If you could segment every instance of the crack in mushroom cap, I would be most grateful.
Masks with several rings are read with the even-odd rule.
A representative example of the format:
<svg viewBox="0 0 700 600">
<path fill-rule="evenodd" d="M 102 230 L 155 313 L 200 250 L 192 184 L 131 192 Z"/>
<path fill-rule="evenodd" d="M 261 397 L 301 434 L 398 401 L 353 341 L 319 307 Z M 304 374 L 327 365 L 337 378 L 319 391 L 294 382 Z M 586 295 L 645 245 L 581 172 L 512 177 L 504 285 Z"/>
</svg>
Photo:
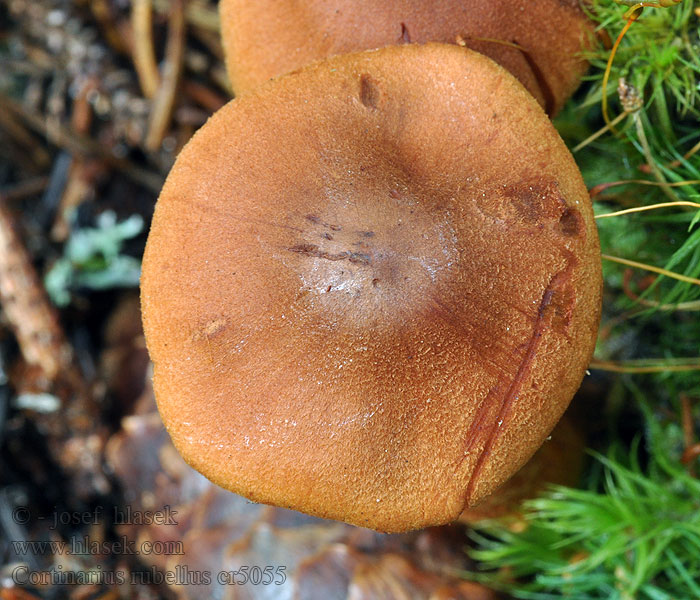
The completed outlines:
<svg viewBox="0 0 700 600">
<path fill-rule="evenodd" d="M 599 249 L 590 201 L 574 161 L 540 107 L 509 73 L 482 55 L 456 46 L 432 44 L 394 47 L 333 58 L 277 80 L 223 107 L 193 138 L 179 156 L 158 201 L 143 263 L 142 306 L 148 348 L 155 365 L 154 385 L 160 412 L 176 447 L 190 464 L 220 485 L 252 499 L 385 531 L 399 531 L 448 522 L 491 492 L 522 466 L 553 428 L 580 383 L 593 349 L 599 319 L 601 284 Z"/>
<path fill-rule="evenodd" d="M 250 91 L 268 79 L 291 71 L 315 60 L 356 51 L 412 42 L 440 42 L 464 45 L 485 54 L 509 70 L 535 97 L 550 115 L 556 114 L 577 87 L 588 64 L 579 55 L 592 41 L 593 26 L 579 5 L 579 0 L 371 0 L 309 0 L 302 3 L 292 0 L 220 0 L 222 35 L 228 73 L 236 94 Z"/>
</svg>

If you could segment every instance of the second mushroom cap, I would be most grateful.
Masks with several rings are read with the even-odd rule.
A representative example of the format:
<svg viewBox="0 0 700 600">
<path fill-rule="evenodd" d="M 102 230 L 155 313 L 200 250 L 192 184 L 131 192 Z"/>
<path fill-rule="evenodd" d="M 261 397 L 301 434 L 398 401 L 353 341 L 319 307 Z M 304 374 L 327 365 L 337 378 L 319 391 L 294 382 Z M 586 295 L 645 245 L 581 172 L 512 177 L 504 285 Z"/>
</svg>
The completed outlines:
<svg viewBox="0 0 700 600">
<path fill-rule="evenodd" d="M 143 264 L 142 303 L 148 348 L 155 365 L 155 389 L 160 412 L 175 445 L 189 463 L 217 483 L 249 498 L 385 531 L 398 531 L 447 522 L 495 490 L 531 456 L 556 423 L 579 385 L 592 352 L 599 320 L 601 279 L 598 244 L 590 202 L 576 165 L 541 108 L 511 75 L 484 56 L 456 46 L 433 44 L 395 47 L 338 57 L 283 77 L 225 106 L 198 132 L 179 156 L 158 202 Z"/>
<path fill-rule="evenodd" d="M 555 114 L 578 85 L 587 65 L 580 53 L 589 45 L 593 27 L 576 0 L 304 0 L 221 0 L 222 41 L 226 52 L 227 69 L 236 95 L 250 91 L 268 79 L 296 69 L 312 61 L 350 52 L 412 42 L 439 42 L 465 45 L 488 56 L 506 68 L 527 88 L 550 115 Z"/>
</svg>

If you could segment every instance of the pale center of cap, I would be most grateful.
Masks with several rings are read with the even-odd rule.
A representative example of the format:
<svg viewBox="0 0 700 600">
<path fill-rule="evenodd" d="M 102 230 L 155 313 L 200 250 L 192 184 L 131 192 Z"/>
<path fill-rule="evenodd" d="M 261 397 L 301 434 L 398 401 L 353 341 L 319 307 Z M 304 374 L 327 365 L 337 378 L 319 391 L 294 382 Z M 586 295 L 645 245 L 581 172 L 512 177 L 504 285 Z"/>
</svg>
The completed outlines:
<svg viewBox="0 0 700 600">
<path fill-rule="evenodd" d="M 386 319 L 388 315 L 400 316 L 404 309 L 415 311 L 430 289 L 434 292 L 439 283 L 447 279 L 457 260 L 457 236 L 451 224 L 451 209 L 432 202 L 423 202 L 393 188 L 382 197 L 371 196 L 331 203 L 325 210 L 296 216 L 296 225 L 301 231 L 298 242 L 285 249 L 294 256 L 284 259 L 288 266 L 296 271 L 304 289 L 312 293 L 311 302 L 337 315 L 344 313 L 347 318 L 359 319 L 358 325 L 376 317 Z"/>
</svg>

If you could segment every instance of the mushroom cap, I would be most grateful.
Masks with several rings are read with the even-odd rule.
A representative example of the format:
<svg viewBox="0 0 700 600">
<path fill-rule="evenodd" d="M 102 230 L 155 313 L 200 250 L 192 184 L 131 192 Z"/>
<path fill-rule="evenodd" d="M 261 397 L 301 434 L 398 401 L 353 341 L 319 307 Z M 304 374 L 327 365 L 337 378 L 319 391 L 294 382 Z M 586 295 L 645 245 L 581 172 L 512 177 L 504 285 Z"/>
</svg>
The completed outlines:
<svg viewBox="0 0 700 600">
<path fill-rule="evenodd" d="M 539 105 L 508 72 L 478 53 L 450 44 L 398 46 L 337 57 L 276 80 L 220 109 L 182 150 L 158 200 L 143 262 L 142 311 L 159 410 L 174 443 L 186 461 L 216 483 L 250 499 L 385 531 L 400 531 L 448 522 L 497 488 L 533 454 L 561 416 L 580 383 L 594 347 L 600 311 L 601 279 L 599 249 L 590 201 L 575 162 Z"/>
<path fill-rule="evenodd" d="M 229 76 L 236 94 L 250 91 L 266 80 L 328 56 L 410 42 L 438 42 L 463 44 L 488 56 L 509 70 L 535 97 L 550 115 L 555 114 L 577 87 L 588 64 L 578 56 L 588 43 L 593 29 L 577 0 L 374 0 L 308 0 L 302 3 L 295 0 L 220 0 L 222 36 Z"/>
<path fill-rule="evenodd" d="M 460 522 L 475 523 L 481 520 L 516 516 L 522 509 L 522 503 L 537 496 L 553 485 L 575 487 L 579 482 L 582 474 L 586 444 L 585 437 L 577 427 L 568 411 L 559 421 L 549 437 L 526 464 L 497 490 L 478 504 L 463 511 L 459 518 Z"/>
</svg>

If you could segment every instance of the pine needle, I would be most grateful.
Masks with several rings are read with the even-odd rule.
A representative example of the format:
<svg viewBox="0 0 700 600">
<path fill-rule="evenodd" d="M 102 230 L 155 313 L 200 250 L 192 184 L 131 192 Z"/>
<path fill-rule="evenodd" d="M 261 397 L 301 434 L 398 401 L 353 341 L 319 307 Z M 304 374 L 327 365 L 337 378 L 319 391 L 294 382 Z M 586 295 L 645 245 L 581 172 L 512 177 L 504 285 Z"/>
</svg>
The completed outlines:
<svg viewBox="0 0 700 600">
<path fill-rule="evenodd" d="M 618 257 L 612 256 L 605 254 L 601 254 L 601 257 L 606 260 L 656 273 L 684 282 L 696 285 L 700 285 L 700 279 L 686 276 L 668 270 L 643 263 Z"/>
<path fill-rule="evenodd" d="M 662 359 L 647 359 L 643 361 L 632 361 L 624 362 L 606 361 L 594 359 L 589 363 L 589 368 L 611 372 L 632 374 L 661 373 L 696 371 L 700 371 L 700 357 L 691 360 L 687 359 L 674 360 L 670 359 L 666 360 Z"/>
<path fill-rule="evenodd" d="M 614 125 L 616 125 L 631 113 L 625 111 L 620 114 L 613 120 L 588 137 L 572 149 L 572 153 L 576 153 L 597 139 L 606 132 L 614 129 Z"/>
<path fill-rule="evenodd" d="M 602 88 L 602 104 L 601 108 L 603 117 L 605 121 L 607 128 L 614 133 L 617 133 L 614 127 L 614 123 L 610 119 L 608 115 L 608 102 L 607 89 L 613 62 L 618 49 L 622 40 L 631 26 L 633 22 L 637 19 L 638 15 L 628 17 L 627 22 L 618 36 L 614 44 L 609 56 L 605 72 L 603 77 Z"/>
<path fill-rule="evenodd" d="M 654 205 L 640 206 L 621 210 L 610 213 L 601 214 L 594 216 L 596 220 L 600 219 L 620 216 L 629 214 L 678 206 L 686 206 L 700 209 L 700 203 L 688 201 L 674 201 L 672 202 L 659 203 Z M 618 182 L 609 185 L 619 185 L 625 183 L 642 183 L 641 181 L 625 181 L 623 182 Z M 643 183 L 654 183 L 655 182 L 644 182 Z M 687 182 L 682 183 L 687 184 Z"/>
</svg>

